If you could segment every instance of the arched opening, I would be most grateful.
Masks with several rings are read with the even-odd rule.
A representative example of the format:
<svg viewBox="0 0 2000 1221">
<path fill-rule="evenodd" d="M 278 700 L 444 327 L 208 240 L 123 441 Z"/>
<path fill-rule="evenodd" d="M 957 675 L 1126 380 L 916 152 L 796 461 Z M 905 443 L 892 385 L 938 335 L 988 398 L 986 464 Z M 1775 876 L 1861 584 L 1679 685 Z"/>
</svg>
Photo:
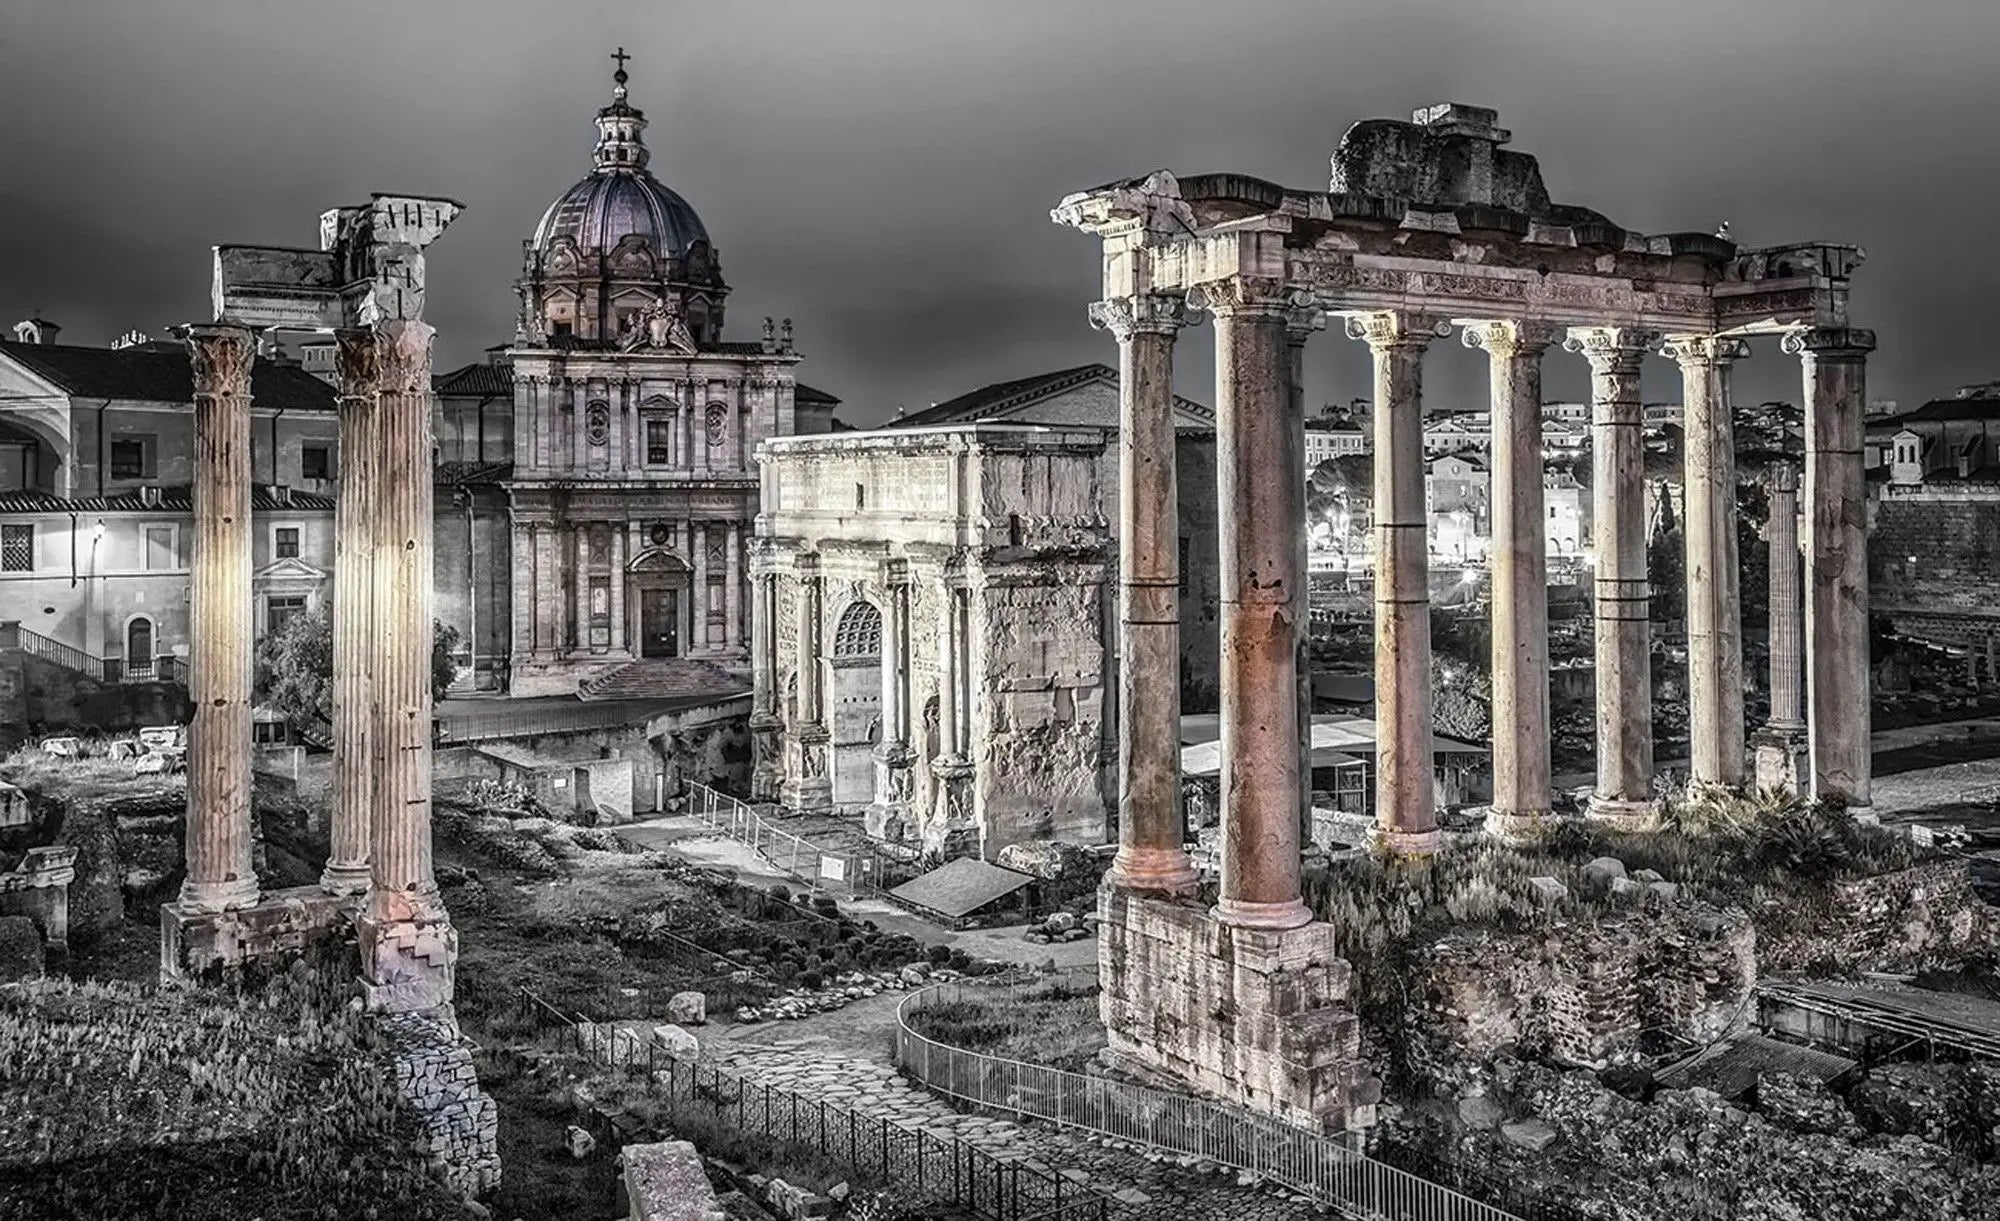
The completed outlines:
<svg viewBox="0 0 2000 1221">
<path fill-rule="evenodd" d="M 833 803 L 842 807 L 866 806 L 874 800 L 873 746 L 880 740 L 882 704 L 882 617 L 879 609 L 867 601 L 858 601 L 847 607 L 837 622 L 830 652 L 831 683 L 828 726 L 832 756 Z"/>
<path fill-rule="evenodd" d="M 643 658 L 665 658 L 682 656 L 689 636 L 688 619 L 690 576 L 687 564 L 671 552 L 657 548 L 641 553 L 629 566 L 627 576 L 626 629 L 632 652 Z"/>
<path fill-rule="evenodd" d="M 150 678 L 154 669 L 154 625 L 148 617 L 140 616 L 129 621 L 126 631 L 125 672 L 128 678 Z"/>
</svg>

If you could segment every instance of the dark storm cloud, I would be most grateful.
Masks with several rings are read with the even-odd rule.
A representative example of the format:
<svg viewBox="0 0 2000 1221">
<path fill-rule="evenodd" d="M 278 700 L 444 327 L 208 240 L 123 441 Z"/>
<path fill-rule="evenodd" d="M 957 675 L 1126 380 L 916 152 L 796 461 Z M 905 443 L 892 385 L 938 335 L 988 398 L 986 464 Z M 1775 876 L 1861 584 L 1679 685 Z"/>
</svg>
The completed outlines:
<svg viewBox="0 0 2000 1221">
<path fill-rule="evenodd" d="M 0 17 L 1 314 L 41 309 L 79 343 L 195 317 L 206 308 L 209 245 L 219 242 L 313 243 L 318 211 L 381 190 L 442 193 L 470 208 L 433 252 L 430 308 L 445 364 L 509 337 L 521 243 L 548 201 L 584 172 L 615 45 L 633 51 L 633 101 L 648 112 L 655 171 L 696 205 L 724 256 L 735 336 L 752 337 L 763 314 L 794 316 L 807 379 L 847 398 L 849 418 L 868 423 L 992 380 L 1113 355 L 1083 321 L 1098 273 L 1091 241 L 1049 224 L 1046 210 L 1065 192 L 1164 165 L 1185 173 L 1230 168 L 1303 186 L 1324 185 L 1327 156 L 1348 122 L 1446 99 L 1497 106 L 1519 149 L 1539 155 L 1552 193 L 1645 231 L 1710 229 L 1726 218 L 1747 244 L 1825 237 L 1868 247 L 1855 298 L 1855 320 L 1880 332 L 1870 396 L 1918 400 L 2000 372 L 1987 335 L 1999 255 L 1987 235 L 2000 178 L 1999 82 L 1987 61 L 2000 45 L 2000 7 L 1990 0 L 1690 2 L 1641 8 L 1592 0 L 1501 4 L 1047 0 L 754 3 L 252 3 L 233 0 L 23 0 Z M 1309 349 L 1314 400 L 1366 392 L 1365 352 L 1331 335 Z M 1451 343 L 1431 357 L 1431 399 L 1471 406 L 1483 393 L 1483 357 Z M 1797 367 L 1766 342 L 1738 377 L 1742 397 L 1797 397 Z M 1206 331 L 1182 343 L 1182 389 L 1209 399 Z M 1583 394 L 1581 361 L 1551 357 L 1550 394 Z M 1648 398 L 1678 397 L 1670 368 L 1648 366 Z"/>
</svg>

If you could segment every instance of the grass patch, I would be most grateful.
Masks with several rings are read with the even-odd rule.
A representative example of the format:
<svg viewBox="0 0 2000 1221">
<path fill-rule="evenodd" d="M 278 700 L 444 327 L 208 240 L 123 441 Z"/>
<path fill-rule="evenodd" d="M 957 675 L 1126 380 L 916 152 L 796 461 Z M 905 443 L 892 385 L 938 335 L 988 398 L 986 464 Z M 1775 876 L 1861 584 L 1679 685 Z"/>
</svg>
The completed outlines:
<svg viewBox="0 0 2000 1221">
<path fill-rule="evenodd" d="M 988 987 L 961 990 L 957 999 L 923 1006 L 910 1014 L 911 1026 L 919 1033 L 946 1045 L 1074 1072 L 1083 1072 L 1107 1043 L 1098 1010 L 1098 986 L 1095 980 L 1057 980 L 1024 987 Z"/>
</svg>

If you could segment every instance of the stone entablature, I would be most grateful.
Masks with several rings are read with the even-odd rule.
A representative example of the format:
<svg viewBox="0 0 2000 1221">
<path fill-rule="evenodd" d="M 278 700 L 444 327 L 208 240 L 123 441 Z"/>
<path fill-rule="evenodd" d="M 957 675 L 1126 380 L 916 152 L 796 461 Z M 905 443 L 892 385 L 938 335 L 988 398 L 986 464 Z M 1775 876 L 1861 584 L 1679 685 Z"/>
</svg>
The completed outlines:
<svg viewBox="0 0 2000 1221">
<path fill-rule="evenodd" d="M 796 808 L 864 812 L 870 833 L 933 847 L 992 851 L 1026 837 L 1102 841 L 1107 822 L 1106 762 L 1113 739 L 1104 694 L 1108 648 L 1109 523 L 1102 516 L 1105 437 L 1103 430 L 974 425 L 773 441 L 761 448 L 764 511 L 758 519 L 757 665 L 758 796 Z"/>
</svg>

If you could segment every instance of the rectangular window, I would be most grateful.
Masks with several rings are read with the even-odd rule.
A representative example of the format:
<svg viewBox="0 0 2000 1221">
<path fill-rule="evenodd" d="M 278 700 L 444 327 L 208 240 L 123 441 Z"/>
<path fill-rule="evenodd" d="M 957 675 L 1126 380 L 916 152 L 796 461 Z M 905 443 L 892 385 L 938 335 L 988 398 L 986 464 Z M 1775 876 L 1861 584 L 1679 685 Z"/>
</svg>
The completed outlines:
<svg viewBox="0 0 2000 1221">
<path fill-rule="evenodd" d="M 146 458 L 147 445 L 144 439 L 133 437 L 113 438 L 110 444 L 110 477 L 117 479 L 140 479 L 148 476 Z"/>
<path fill-rule="evenodd" d="M 35 569 L 34 525 L 26 524 L 0 525 L 0 571 L 11 572 L 29 572 Z"/>
<path fill-rule="evenodd" d="M 305 612 L 307 600 L 304 596 L 272 596 L 267 599 L 267 617 L 266 628 L 267 632 L 274 633 L 282 629 L 289 620 Z"/>
<path fill-rule="evenodd" d="M 651 419 L 646 422 L 646 463 L 650 465 L 666 465 L 672 462 L 672 441 L 673 425 L 671 421 L 662 419 Z"/>
<path fill-rule="evenodd" d="M 149 571 L 172 570 L 176 565 L 175 529 L 171 526 L 145 526 L 144 531 L 144 568 Z"/>
<path fill-rule="evenodd" d="M 301 451 L 301 478 L 309 480 L 328 480 L 331 476 L 330 448 L 323 446 L 304 446 Z"/>
<path fill-rule="evenodd" d="M 281 527 L 274 528 L 274 553 L 276 558 L 297 558 L 300 553 L 300 529 L 296 527 Z"/>
</svg>

